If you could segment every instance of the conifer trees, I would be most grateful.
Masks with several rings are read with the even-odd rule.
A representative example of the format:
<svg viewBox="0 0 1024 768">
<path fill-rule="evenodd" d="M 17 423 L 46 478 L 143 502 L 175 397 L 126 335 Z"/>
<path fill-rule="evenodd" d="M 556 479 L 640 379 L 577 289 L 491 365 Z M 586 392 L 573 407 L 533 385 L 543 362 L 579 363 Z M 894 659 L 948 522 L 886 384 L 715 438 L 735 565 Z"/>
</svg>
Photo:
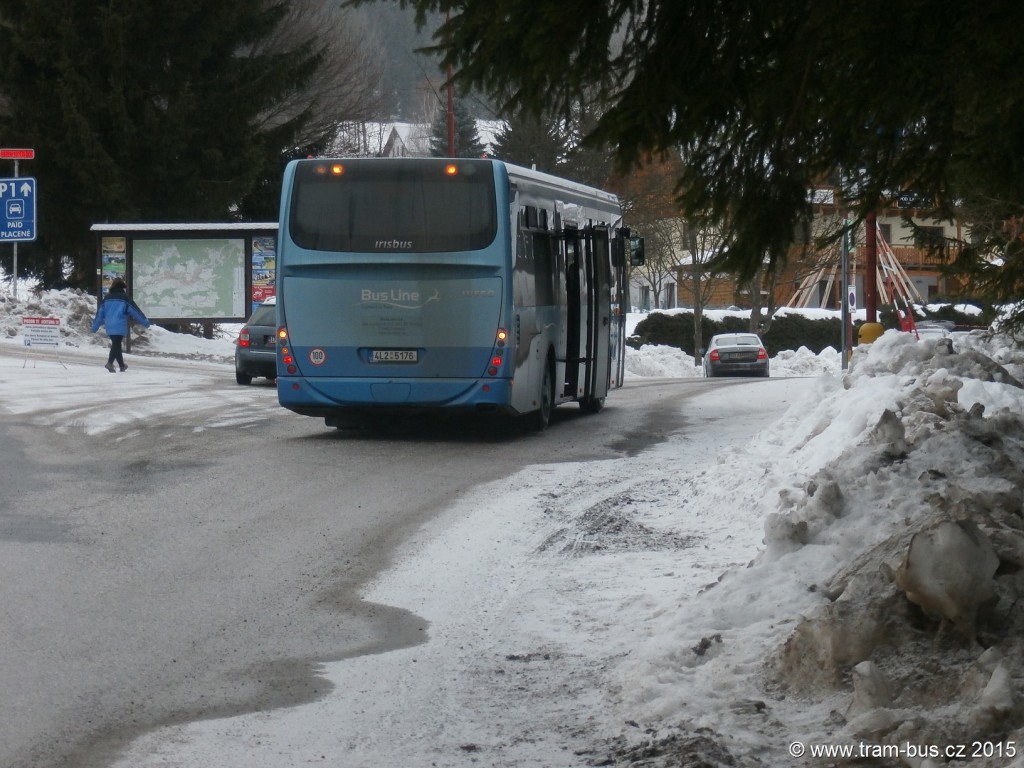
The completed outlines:
<svg viewBox="0 0 1024 768">
<path fill-rule="evenodd" d="M 467 157 L 480 158 L 484 153 L 485 149 L 480 139 L 474 118 L 470 113 L 463 99 L 457 98 L 454 101 L 454 123 L 455 157 Z M 449 157 L 447 118 L 447 111 L 441 110 L 433 121 L 430 142 L 431 154 L 435 157 Z"/>
<path fill-rule="evenodd" d="M 262 179 L 280 175 L 282 154 L 314 145 L 333 126 L 308 86 L 329 54 L 327 42 L 312 34 L 282 35 L 293 2 L 312 4 L 311 0 L 33 0 L 0 0 L 0 140 L 7 146 L 34 146 L 37 159 L 21 172 L 38 177 L 38 241 L 24 248 L 24 265 L 46 285 L 91 284 L 95 255 L 90 224 L 105 221 L 224 221 L 235 215 Z M 304 130 L 314 116 L 321 121 L 318 136 Z"/>
</svg>

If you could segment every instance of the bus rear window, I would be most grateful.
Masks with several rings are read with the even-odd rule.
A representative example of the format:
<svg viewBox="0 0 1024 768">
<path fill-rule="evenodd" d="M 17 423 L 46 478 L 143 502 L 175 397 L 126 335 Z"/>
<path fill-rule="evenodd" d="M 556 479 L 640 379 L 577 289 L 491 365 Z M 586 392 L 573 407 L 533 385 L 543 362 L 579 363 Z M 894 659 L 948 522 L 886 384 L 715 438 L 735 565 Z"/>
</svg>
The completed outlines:
<svg viewBox="0 0 1024 768">
<path fill-rule="evenodd" d="M 496 235 L 496 208 L 493 171 L 490 162 L 464 159 L 446 160 L 356 159 L 335 161 L 315 160 L 301 161 L 296 168 L 293 195 L 290 208 L 290 236 L 298 246 L 311 250 L 345 252 L 441 252 L 478 250 L 490 244 Z"/>
</svg>

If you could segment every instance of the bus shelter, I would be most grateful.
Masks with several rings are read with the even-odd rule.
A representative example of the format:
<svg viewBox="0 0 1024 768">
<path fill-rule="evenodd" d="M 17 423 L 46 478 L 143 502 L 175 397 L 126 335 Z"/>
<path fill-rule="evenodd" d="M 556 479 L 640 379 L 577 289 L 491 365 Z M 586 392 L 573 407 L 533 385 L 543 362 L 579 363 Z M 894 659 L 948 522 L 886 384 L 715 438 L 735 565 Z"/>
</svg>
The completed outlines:
<svg viewBox="0 0 1024 768">
<path fill-rule="evenodd" d="M 90 228 L 96 235 L 97 259 L 97 296 L 105 297 L 113 280 L 120 277 L 125 281 L 133 298 L 150 319 L 163 325 L 200 323 L 211 328 L 214 323 L 244 322 L 251 312 L 275 293 L 277 222 L 265 223 L 113 223 L 95 224 Z"/>
</svg>

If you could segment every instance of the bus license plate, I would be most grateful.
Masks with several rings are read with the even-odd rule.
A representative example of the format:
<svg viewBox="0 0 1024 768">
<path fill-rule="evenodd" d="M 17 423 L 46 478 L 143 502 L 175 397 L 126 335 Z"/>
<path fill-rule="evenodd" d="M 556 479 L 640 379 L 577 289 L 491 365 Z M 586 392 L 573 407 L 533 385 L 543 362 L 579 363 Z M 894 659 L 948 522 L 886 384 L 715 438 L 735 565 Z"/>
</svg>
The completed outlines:
<svg viewBox="0 0 1024 768">
<path fill-rule="evenodd" d="M 370 361 L 373 363 L 414 363 L 418 362 L 418 350 L 371 350 L 370 355 Z"/>
</svg>

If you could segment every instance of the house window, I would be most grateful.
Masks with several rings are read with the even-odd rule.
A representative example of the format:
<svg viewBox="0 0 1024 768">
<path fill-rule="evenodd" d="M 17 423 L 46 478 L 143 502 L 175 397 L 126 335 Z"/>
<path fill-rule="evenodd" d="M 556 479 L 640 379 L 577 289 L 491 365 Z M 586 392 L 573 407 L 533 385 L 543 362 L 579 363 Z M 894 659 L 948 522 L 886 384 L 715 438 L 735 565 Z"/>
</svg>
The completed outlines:
<svg viewBox="0 0 1024 768">
<path fill-rule="evenodd" d="M 878 223 L 879 231 L 881 236 L 887 244 L 892 244 L 892 225 L 887 223 Z"/>
<path fill-rule="evenodd" d="M 670 309 L 676 307 L 676 293 L 677 291 L 675 283 L 667 283 L 664 288 L 664 293 L 665 299 L 663 308 Z"/>
<path fill-rule="evenodd" d="M 915 230 L 915 245 L 919 248 L 934 248 L 942 245 L 944 241 L 944 229 L 940 226 L 929 226 L 925 227 L 920 227 Z"/>
</svg>

